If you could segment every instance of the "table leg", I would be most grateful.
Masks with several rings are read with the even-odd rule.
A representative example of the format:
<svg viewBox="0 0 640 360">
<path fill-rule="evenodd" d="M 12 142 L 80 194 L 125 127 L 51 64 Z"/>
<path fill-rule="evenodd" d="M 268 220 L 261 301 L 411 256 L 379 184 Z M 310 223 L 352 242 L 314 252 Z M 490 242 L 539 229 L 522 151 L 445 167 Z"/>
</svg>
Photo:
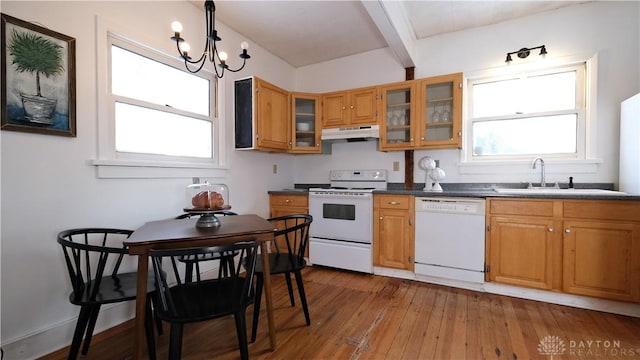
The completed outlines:
<svg viewBox="0 0 640 360">
<path fill-rule="evenodd" d="M 264 293 L 266 302 L 268 323 L 269 332 L 271 349 L 273 352 L 276 348 L 276 336 L 273 312 L 272 294 L 271 283 L 270 268 L 267 244 L 267 242 L 262 240 L 261 245 L 261 250 L 262 266 L 264 275 Z M 144 311 L 144 308 L 141 310 Z"/>
<path fill-rule="evenodd" d="M 146 342 L 145 331 L 145 317 L 147 285 L 148 261 L 148 255 L 142 254 L 138 256 L 136 304 L 135 324 L 134 345 L 134 359 L 145 359 L 145 346 Z"/>
</svg>

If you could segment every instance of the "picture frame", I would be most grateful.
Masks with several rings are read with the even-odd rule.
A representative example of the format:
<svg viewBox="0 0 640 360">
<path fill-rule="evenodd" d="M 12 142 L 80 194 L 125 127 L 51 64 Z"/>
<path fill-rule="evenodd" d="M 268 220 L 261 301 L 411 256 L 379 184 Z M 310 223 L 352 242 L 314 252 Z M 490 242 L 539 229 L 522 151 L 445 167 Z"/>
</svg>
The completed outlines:
<svg viewBox="0 0 640 360">
<path fill-rule="evenodd" d="M 75 38 L 59 33 L 38 25 L 1 13 L 1 118 L 0 128 L 4 130 L 72 137 L 76 137 L 76 105 Z"/>
</svg>

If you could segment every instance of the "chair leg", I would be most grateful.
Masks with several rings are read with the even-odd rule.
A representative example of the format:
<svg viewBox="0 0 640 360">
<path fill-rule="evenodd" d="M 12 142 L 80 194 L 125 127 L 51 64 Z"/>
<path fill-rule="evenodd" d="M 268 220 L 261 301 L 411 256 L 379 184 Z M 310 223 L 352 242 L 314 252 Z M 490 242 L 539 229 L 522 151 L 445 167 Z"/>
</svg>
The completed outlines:
<svg viewBox="0 0 640 360">
<path fill-rule="evenodd" d="M 179 360 L 181 357 L 182 338 L 183 332 L 183 324 L 177 323 L 171 323 L 170 333 L 169 356 L 169 360 Z"/>
<path fill-rule="evenodd" d="M 292 283 L 290 277 L 290 273 L 285 273 L 285 278 L 289 294 L 291 306 L 293 307 L 295 306 L 294 293 L 293 295 Z"/>
<path fill-rule="evenodd" d="M 306 321 L 306 325 L 308 326 L 311 324 L 310 319 L 304 287 L 302 277 L 300 270 L 298 270 L 294 272 L 294 273 L 301 300 L 302 306 Z"/>
<path fill-rule="evenodd" d="M 99 315 L 100 305 L 91 305 L 90 308 L 90 313 L 89 322 L 86 331 L 82 349 L 81 354 L 85 356 L 88 352 L 92 338 L 93 333 L 98 316 Z"/>
<path fill-rule="evenodd" d="M 155 293 L 151 293 L 147 295 L 147 301 L 150 301 L 153 307 L 153 314 L 157 329 L 158 335 L 163 335 L 163 328 L 162 321 L 158 315 L 157 314 L 157 310 L 158 305 L 157 305 Z"/>
<path fill-rule="evenodd" d="M 254 300 L 253 320 L 252 325 L 251 342 L 254 343 L 256 339 L 256 335 L 257 331 L 259 315 L 260 312 L 261 298 L 263 283 L 263 274 L 256 274 L 256 290 Z"/>
<path fill-rule="evenodd" d="M 234 315 L 236 326 L 238 340 L 241 358 L 243 360 L 249 360 L 248 351 L 248 347 L 246 330 L 246 318 L 245 309 L 244 309 Z"/>
<path fill-rule="evenodd" d="M 155 339 L 154 335 L 153 320 L 153 312 L 150 299 L 150 296 L 147 295 L 146 307 L 145 312 L 145 333 L 147 342 L 149 359 L 151 360 L 155 360 L 156 358 Z"/>
<path fill-rule="evenodd" d="M 81 307 L 80 311 L 76 325 L 68 357 L 69 360 L 74 360 L 77 358 L 88 323 L 90 319 L 91 313 L 92 308 L 86 305 Z"/>
</svg>

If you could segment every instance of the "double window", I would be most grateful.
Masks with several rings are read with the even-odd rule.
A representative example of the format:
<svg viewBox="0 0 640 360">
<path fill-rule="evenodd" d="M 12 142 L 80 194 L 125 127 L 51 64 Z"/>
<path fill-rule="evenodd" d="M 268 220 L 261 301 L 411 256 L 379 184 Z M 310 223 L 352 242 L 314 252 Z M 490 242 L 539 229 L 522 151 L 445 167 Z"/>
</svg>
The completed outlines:
<svg viewBox="0 0 640 360">
<path fill-rule="evenodd" d="M 136 167 L 144 170 L 136 170 L 135 176 L 165 177 L 206 176 L 216 169 L 221 169 L 224 144 L 219 140 L 224 129 L 219 123 L 217 117 L 217 80 L 214 75 L 204 70 L 194 74 L 186 71 L 181 61 L 133 41 L 108 29 L 106 23 L 99 22 L 99 26 L 105 35 L 103 44 L 99 44 L 98 82 L 99 112 L 99 157 L 94 163 L 100 167 L 112 169 L 117 166 L 122 171 Z M 125 174 L 115 174 L 116 177 L 129 177 Z M 159 169 L 168 169 L 159 175 Z M 108 177 L 114 173 L 110 169 Z"/>
<path fill-rule="evenodd" d="M 142 154 L 163 158 L 170 157 L 214 160 L 215 156 L 213 143 L 214 131 L 213 100 L 215 96 L 212 78 L 190 73 L 176 67 L 170 59 L 126 41 L 110 36 L 109 47 L 110 106 L 112 110 L 115 132 L 115 150 L 118 155 L 128 157 Z"/>
<path fill-rule="evenodd" d="M 470 127 L 471 133 L 468 160 L 492 160 L 529 159 L 539 155 L 564 159 L 584 159 L 585 153 L 586 103 L 586 91 L 585 82 L 586 64 L 557 68 L 505 77 L 478 79 L 469 82 L 470 97 L 469 101 Z"/>
<path fill-rule="evenodd" d="M 115 150 L 119 153 L 136 153 L 166 156 L 213 159 L 213 121 L 211 106 L 211 80 L 182 71 L 112 42 L 110 49 L 111 55 L 111 92 L 114 109 L 115 131 Z"/>
</svg>

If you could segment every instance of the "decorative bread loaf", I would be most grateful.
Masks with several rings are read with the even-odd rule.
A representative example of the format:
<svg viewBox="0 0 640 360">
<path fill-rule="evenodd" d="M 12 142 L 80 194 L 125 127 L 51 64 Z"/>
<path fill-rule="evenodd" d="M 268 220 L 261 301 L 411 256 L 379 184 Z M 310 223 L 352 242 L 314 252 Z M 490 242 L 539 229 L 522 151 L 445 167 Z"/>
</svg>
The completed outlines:
<svg viewBox="0 0 640 360">
<path fill-rule="evenodd" d="M 221 194 L 214 191 L 202 191 L 195 195 L 192 199 L 192 204 L 195 208 L 214 209 L 221 209 L 224 205 L 224 200 Z"/>
</svg>

